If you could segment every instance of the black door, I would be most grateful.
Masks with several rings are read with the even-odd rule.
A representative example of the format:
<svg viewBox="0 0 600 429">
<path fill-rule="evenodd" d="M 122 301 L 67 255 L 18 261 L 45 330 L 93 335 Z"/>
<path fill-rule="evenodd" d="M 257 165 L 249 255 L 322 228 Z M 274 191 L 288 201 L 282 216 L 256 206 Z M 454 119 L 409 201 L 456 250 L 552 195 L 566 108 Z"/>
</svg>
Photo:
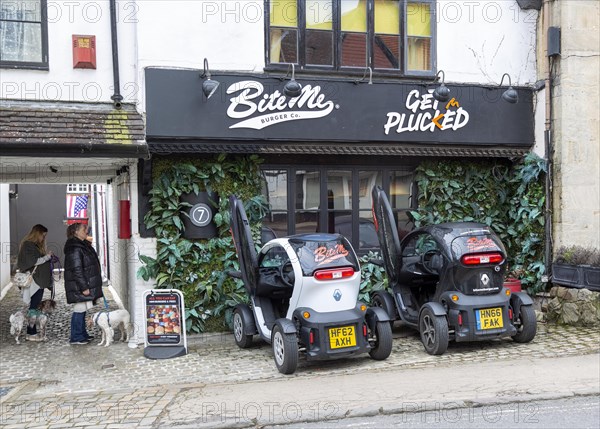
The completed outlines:
<svg viewBox="0 0 600 429">
<path fill-rule="evenodd" d="M 231 214 L 231 231 L 238 256 L 242 279 L 246 288 L 251 295 L 255 294 L 257 282 L 257 273 L 258 269 L 257 256 L 254 242 L 252 238 L 249 222 L 242 202 L 233 195 L 229 198 Z"/>
<path fill-rule="evenodd" d="M 397 227 L 389 201 L 384 191 L 379 186 L 375 186 L 372 191 L 373 211 L 375 226 L 380 245 L 382 257 L 387 275 L 390 289 L 394 287 L 399 283 L 401 265 L 402 267 L 401 257 L 400 242 Z"/>
</svg>

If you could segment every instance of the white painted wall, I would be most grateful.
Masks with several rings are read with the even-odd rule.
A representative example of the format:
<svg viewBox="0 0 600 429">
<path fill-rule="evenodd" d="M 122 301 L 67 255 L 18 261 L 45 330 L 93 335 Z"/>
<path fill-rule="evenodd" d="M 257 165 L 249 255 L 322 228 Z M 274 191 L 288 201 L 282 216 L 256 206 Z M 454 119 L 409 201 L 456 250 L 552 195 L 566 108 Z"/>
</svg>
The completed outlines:
<svg viewBox="0 0 600 429">
<path fill-rule="evenodd" d="M 139 19 L 137 24 L 138 52 L 138 80 L 140 88 L 144 89 L 144 69 L 151 66 L 156 67 L 188 68 L 202 70 L 204 57 L 208 59 L 210 70 L 228 70 L 261 72 L 264 66 L 264 0 L 232 0 L 224 1 L 202 0 L 171 0 L 167 1 L 149 1 L 139 2 Z M 140 92 L 140 111 L 145 112 L 144 91 Z"/>
<path fill-rule="evenodd" d="M 211 70 L 261 71 L 264 66 L 264 0 L 237 0 L 225 1 L 203 0 L 138 1 L 120 0 L 117 4 L 121 92 L 127 102 L 141 102 L 141 111 L 145 111 L 143 97 L 143 68 L 150 66 L 177 67 L 203 69 L 203 58 L 208 58 Z M 447 82 L 498 84 L 503 73 L 509 73 L 515 85 L 535 82 L 535 60 L 537 11 L 521 11 L 514 0 L 493 1 L 437 0 L 437 69 L 445 70 Z M 110 37 L 109 1 L 59 1 L 48 2 L 50 71 L 2 69 L 0 98 L 51 101 L 107 102 L 113 93 L 112 60 Z M 72 34 L 96 35 L 98 70 L 72 69 Z"/>
<path fill-rule="evenodd" d="M 48 2 L 48 23 L 49 71 L 14 69 L 1 69 L 0 90 L 0 98 L 23 100 L 54 101 L 110 102 L 113 94 L 113 80 L 109 1 L 71 1 L 59 0 Z M 136 74 L 136 26 L 135 22 L 139 3 L 122 0 L 117 2 L 117 27 L 119 50 L 121 92 L 125 101 L 134 102 L 137 92 L 135 84 Z M 72 35 L 96 35 L 97 69 L 73 69 Z"/>
<path fill-rule="evenodd" d="M 499 84 L 503 73 L 510 73 L 513 85 L 530 84 L 536 82 L 536 25 L 538 12 L 534 10 L 522 11 L 514 0 L 491 1 L 470 1 L 438 0 L 437 5 L 438 14 L 437 39 L 438 46 L 437 50 L 438 68 L 445 71 L 447 81 L 486 84 Z"/>
<path fill-rule="evenodd" d="M 144 87 L 144 68 L 151 66 L 181 68 L 203 69 L 203 59 L 208 57 L 210 70 L 252 71 L 261 72 L 264 66 L 264 0 L 233 0 L 229 1 L 197 0 L 192 2 L 184 0 L 138 2 L 138 82 Z M 509 73 L 514 85 L 530 84 L 536 81 L 536 33 L 537 11 L 521 11 L 515 0 L 489 1 L 437 0 L 437 69 L 445 71 L 447 82 L 498 85 L 504 73 Z M 145 111 L 143 90 L 140 94 L 140 110 Z"/>
<path fill-rule="evenodd" d="M 0 223 L 0 291 L 10 280 L 10 225 L 9 218 L 10 220 L 9 211 L 9 184 L 0 184 L 0 219 L 3 219 Z"/>
<path fill-rule="evenodd" d="M 130 347 L 144 343 L 146 320 L 145 309 L 143 299 L 143 294 L 154 287 L 155 281 L 151 280 L 147 282 L 142 279 L 137 279 L 137 271 L 142 265 L 139 259 L 139 254 L 155 258 L 157 251 L 157 243 L 155 238 L 141 238 L 139 233 L 138 220 L 138 196 L 137 165 L 130 165 L 130 173 L 131 207 L 132 237 L 129 243 L 131 248 L 127 274 L 128 282 L 128 297 L 129 299 L 128 308 L 134 328 L 129 343 Z"/>
</svg>

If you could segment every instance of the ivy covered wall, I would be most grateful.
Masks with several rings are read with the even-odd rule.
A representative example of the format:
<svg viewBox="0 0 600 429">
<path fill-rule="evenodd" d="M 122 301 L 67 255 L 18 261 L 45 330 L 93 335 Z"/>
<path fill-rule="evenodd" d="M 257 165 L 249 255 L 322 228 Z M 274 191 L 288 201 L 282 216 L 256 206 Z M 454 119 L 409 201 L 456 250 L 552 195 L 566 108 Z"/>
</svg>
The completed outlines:
<svg viewBox="0 0 600 429">
<path fill-rule="evenodd" d="M 146 227 L 155 229 L 157 240 L 157 259 L 139 255 L 144 265 L 137 274 L 145 280 L 155 279 L 157 287 L 182 289 L 186 302 L 186 323 L 189 332 L 217 331 L 226 329 L 235 304 L 249 300 L 241 281 L 226 276 L 226 271 L 240 269 L 230 233 L 229 195 L 234 194 L 244 201 L 255 242 L 260 244 L 260 222 L 266 211 L 265 199 L 261 195 L 260 167 L 261 159 L 257 156 L 232 156 L 221 155 L 201 158 L 161 158 L 153 160 L 153 187 L 150 193 L 151 210 L 145 216 Z M 461 161 L 426 161 L 417 168 L 415 179 L 418 185 L 418 209 L 411 212 L 417 226 L 448 221 L 477 221 L 491 226 L 501 238 L 507 249 L 510 275 L 516 276 L 531 293 L 545 288 L 540 278 L 544 272 L 544 161 L 532 154 L 514 164 L 498 161 L 465 162 Z M 220 196 L 214 221 L 218 228 L 218 237 L 207 240 L 188 240 L 183 237 L 184 226 L 181 217 L 190 205 L 179 200 L 182 193 L 215 192 Z M 387 282 L 382 268 L 367 262 L 377 255 L 371 254 L 361 258 L 362 278 L 359 299 L 368 303 L 370 291 L 386 287 Z"/>
<path fill-rule="evenodd" d="M 246 203 L 247 215 L 253 225 L 253 235 L 258 243 L 260 235 L 260 226 L 258 222 L 264 215 L 265 204 L 260 191 L 260 159 L 256 156 L 232 156 L 220 155 L 200 158 L 159 158 L 153 160 L 153 187 L 150 193 L 150 210 L 144 218 L 147 227 L 154 229 L 157 240 L 157 259 L 140 254 L 140 258 L 145 265 L 139 269 L 138 276 L 146 280 L 155 279 L 157 288 L 174 288 L 183 291 L 186 304 L 186 324 L 189 332 L 217 331 L 224 329 L 236 304 L 248 300 L 241 281 L 233 279 L 226 275 L 226 271 L 240 269 L 230 233 L 229 195 L 235 194 Z M 204 192 L 214 192 L 221 198 L 215 203 L 217 211 L 213 218 L 218 230 L 218 237 L 207 240 L 190 240 L 183 237 L 184 225 L 181 218 L 191 205 L 180 200 L 181 194 Z"/>
<path fill-rule="evenodd" d="M 531 153 L 520 161 L 514 164 L 498 161 L 467 162 L 461 161 L 428 161 L 421 164 L 416 171 L 416 179 L 419 191 L 418 200 L 418 210 L 412 212 L 416 226 L 451 221 L 473 221 L 487 224 L 498 234 L 506 248 L 508 255 L 508 274 L 521 280 L 524 288 L 528 288 L 529 292 L 538 292 L 547 285 L 540 280 L 545 272 L 544 253 L 544 224 L 545 193 L 544 186 L 545 161 Z"/>
</svg>

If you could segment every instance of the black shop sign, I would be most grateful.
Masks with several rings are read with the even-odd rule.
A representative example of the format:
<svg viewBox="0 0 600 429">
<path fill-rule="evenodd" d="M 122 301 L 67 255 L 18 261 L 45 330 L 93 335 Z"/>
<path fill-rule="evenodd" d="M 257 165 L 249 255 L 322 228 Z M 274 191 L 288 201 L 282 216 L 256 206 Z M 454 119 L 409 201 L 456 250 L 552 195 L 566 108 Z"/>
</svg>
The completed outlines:
<svg viewBox="0 0 600 429">
<path fill-rule="evenodd" d="M 518 88 L 519 102 L 511 105 L 500 98 L 505 88 L 468 85 L 449 85 L 451 97 L 446 103 L 434 99 L 432 93 L 438 83 L 401 83 L 396 81 L 370 84 L 338 80 L 297 79 L 302 86 L 301 96 L 291 98 L 284 95 L 283 88 L 287 80 L 260 75 L 226 74 L 213 73 L 212 78 L 220 82 L 217 92 L 208 100 L 202 93 L 202 79 L 197 71 L 150 68 L 146 70 L 147 102 L 147 140 L 235 140 L 349 142 L 432 143 L 486 146 L 531 147 L 534 141 L 533 94 L 531 89 Z"/>
</svg>

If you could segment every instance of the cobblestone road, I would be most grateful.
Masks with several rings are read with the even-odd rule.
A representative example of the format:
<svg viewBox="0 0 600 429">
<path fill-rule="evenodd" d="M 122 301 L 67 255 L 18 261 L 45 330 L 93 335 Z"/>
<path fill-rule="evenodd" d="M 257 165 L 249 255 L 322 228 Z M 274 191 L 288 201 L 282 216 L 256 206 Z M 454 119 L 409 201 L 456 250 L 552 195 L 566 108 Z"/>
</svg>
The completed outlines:
<svg viewBox="0 0 600 429">
<path fill-rule="evenodd" d="M 509 339 L 465 344 L 452 343 L 443 356 L 431 356 L 426 353 L 416 333 L 401 326 L 394 327 L 394 344 L 392 354 L 386 361 L 375 361 L 364 355 L 348 359 L 323 362 L 301 362 L 297 371 L 293 376 L 283 376 L 275 369 L 270 346 L 262 342 L 249 349 L 238 349 L 231 334 L 207 334 L 188 337 L 189 354 L 183 357 L 167 360 L 149 360 L 144 357 L 142 348 L 132 349 L 124 343 L 115 343 L 107 348 L 98 346 L 100 334 L 90 345 L 74 346 L 68 345 L 70 310 L 61 293 L 57 294 L 58 307 L 49 320 L 49 342 L 16 344 L 9 334 L 8 316 L 22 305 L 14 287 L 0 303 L 0 400 L 2 404 L 2 425 L 52 427 L 90 426 L 101 427 L 151 426 L 168 403 L 185 387 L 288 378 L 302 378 L 372 371 L 380 372 L 395 368 L 423 368 L 457 364 L 553 357 L 562 357 L 598 353 L 600 349 L 600 333 L 597 329 L 579 328 L 540 324 L 535 340 L 529 344 L 516 344 Z"/>
</svg>

